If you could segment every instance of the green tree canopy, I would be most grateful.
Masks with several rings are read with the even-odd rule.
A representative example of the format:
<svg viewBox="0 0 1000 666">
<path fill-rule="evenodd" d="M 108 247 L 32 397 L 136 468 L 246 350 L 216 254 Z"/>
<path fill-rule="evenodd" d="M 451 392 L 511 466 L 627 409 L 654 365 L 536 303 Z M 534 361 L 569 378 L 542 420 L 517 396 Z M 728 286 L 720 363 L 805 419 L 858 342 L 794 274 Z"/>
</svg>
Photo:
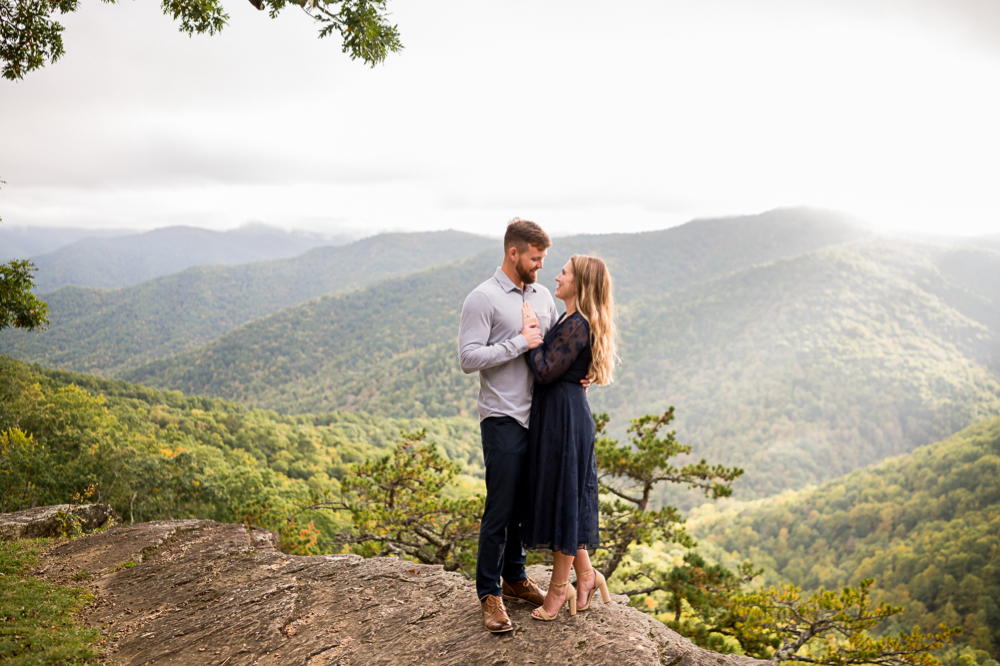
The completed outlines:
<svg viewBox="0 0 1000 666">
<path fill-rule="evenodd" d="M 768 658 L 776 664 L 786 661 L 833 666 L 847 666 L 869 664 L 880 666 L 935 666 L 940 663 L 931 653 L 942 648 L 961 629 L 942 625 L 937 633 L 925 634 L 916 626 L 909 632 L 900 632 L 898 636 L 873 637 L 869 632 L 889 618 L 903 612 L 903 608 L 882 602 L 874 606 L 869 596 L 872 579 L 865 579 L 856 587 L 846 587 L 838 593 L 821 589 L 803 601 L 800 589 L 790 585 L 749 593 L 738 597 L 733 609 L 734 633 L 752 657 Z M 775 649 L 761 649 L 769 640 Z"/>
<path fill-rule="evenodd" d="M 389 52 L 399 52 L 402 48 L 397 27 L 389 23 L 385 0 L 251 0 L 251 4 L 261 10 L 267 9 L 272 19 L 289 4 L 297 5 L 320 24 L 319 37 L 325 37 L 335 32 L 341 36 L 343 52 L 372 66 L 383 61 Z M 78 8 L 78 0 L 0 0 L 0 59 L 3 63 L 2 75 L 9 80 L 22 79 L 26 74 L 60 58 L 65 53 L 62 38 L 64 26 L 55 19 L 56 14 L 71 13 Z M 181 31 L 190 34 L 215 34 L 225 27 L 229 18 L 220 0 L 161 0 L 162 11 L 179 22 Z"/>
<path fill-rule="evenodd" d="M 44 327 L 48 322 L 46 315 L 49 307 L 32 294 L 34 265 L 26 260 L 13 260 L 5 264 L 0 264 L 0 331 L 10 328 L 33 330 Z"/>
<path fill-rule="evenodd" d="M 603 575 L 610 578 L 634 543 L 651 543 L 657 539 L 676 542 L 689 547 L 695 544 L 684 529 L 682 516 L 674 506 L 666 505 L 655 511 L 650 504 L 653 491 L 663 482 L 685 485 L 699 489 L 713 499 L 731 496 L 731 483 L 743 474 L 743 469 L 708 464 L 706 460 L 680 467 L 671 464 L 670 459 L 691 452 L 693 447 L 676 442 L 676 431 L 659 432 L 675 419 L 672 405 L 663 415 L 648 415 L 632 420 L 628 430 L 631 442 L 623 444 L 606 437 L 598 437 L 595 447 L 600 489 L 607 499 L 600 501 L 602 549 L 608 553 L 599 562 Z M 594 416 L 597 434 L 603 434 L 609 420 L 607 413 Z"/>
<path fill-rule="evenodd" d="M 34 330 L 48 324 L 47 314 L 49 310 L 46 303 L 39 300 L 32 294 L 34 265 L 26 260 L 13 260 L 5 264 L 0 264 L 0 331 L 9 328 L 19 328 L 27 330 Z M 6 17 L 4 13 L 7 0 L 0 0 L 0 30 L 6 31 Z M 6 32 L 0 38 L 0 49 L 6 50 Z M 7 181 L 0 180 L 1 185 Z"/>
<path fill-rule="evenodd" d="M 441 455 L 434 443 L 424 442 L 426 431 L 402 434 L 402 440 L 390 454 L 355 466 L 342 482 L 343 493 L 341 499 L 325 501 L 308 508 L 348 511 L 354 526 L 353 532 L 337 534 L 338 544 L 350 544 L 358 554 L 366 556 L 404 555 L 425 564 L 438 564 L 450 571 L 460 570 L 469 576 L 474 569 L 476 545 L 485 498 L 479 494 L 458 498 L 448 497 L 445 492 L 461 471 L 460 466 Z"/>
</svg>

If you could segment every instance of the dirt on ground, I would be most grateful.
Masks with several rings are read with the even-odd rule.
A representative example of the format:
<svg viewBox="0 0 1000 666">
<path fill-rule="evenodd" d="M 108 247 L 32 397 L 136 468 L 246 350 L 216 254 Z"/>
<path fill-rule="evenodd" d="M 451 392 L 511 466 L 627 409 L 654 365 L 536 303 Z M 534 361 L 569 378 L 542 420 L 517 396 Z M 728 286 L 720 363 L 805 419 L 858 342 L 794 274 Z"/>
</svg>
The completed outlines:
<svg viewBox="0 0 1000 666">
<path fill-rule="evenodd" d="M 571 618 L 565 610 L 555 622 L 532 621 L 529 605 L 515 602 L 508 605 L 516 630 L 502 635 L 485 632 L 473 582 L 437 566 L 420 565 L 393 558 L 362 558 L 354 555 L 292 556 L 279 552 L 273 532 L 203 520 L 176 520 L 121 526 L 71 540 L 49 550 L 37 575 L 52 581 L 91 588 L 97 599 L 84 618 L 107 637 L 106 660 L 123 664 L 204 664 L 213 666 L 383 664 L 552 664 L 704 666 L 762 666 L 765 662 L 702 650 L 654 619 L 627 605 L 627 597 L 616 595 L 605 605 L 598 595 L 591 609 Z M 545 588 L 550 576 L 545 567 L 532 567 L 528 573 Z"/>
</svg>

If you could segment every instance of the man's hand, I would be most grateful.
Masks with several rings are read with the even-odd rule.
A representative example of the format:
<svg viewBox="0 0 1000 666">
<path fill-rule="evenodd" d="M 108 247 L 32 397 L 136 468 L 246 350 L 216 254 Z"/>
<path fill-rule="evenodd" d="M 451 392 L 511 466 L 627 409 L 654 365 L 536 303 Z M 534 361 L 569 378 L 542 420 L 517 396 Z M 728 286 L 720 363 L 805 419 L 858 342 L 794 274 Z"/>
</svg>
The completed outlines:
<svg viewBox="0 0 1000 666">
<path fill-rule="evenodd" d="M 540 331 L 537 317 L 529 304 L 525 302 L 522 307 L 522 315 L 523 327 L 521 333 L 527 342 L 529 349 L 534 349 L 542 344 L 542 335 Z"/>
<path fill-rule="evenodd" d="M 592 384 L 593 382 L 591 375 L 587 374 L 584 378 L 580 380 L 580 384 L 584 387 L 585 391 L 586 392 Z"/>
</svg>

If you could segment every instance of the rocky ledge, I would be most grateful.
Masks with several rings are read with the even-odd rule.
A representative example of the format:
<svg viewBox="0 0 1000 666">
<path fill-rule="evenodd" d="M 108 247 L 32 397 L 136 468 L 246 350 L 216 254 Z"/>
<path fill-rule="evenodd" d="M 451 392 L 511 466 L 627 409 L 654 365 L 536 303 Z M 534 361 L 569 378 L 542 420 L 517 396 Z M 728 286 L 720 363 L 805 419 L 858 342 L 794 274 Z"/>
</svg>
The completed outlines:
<svg viewBox="0 0 1000 666">
<path fill-rule="evenodd" d="M 11 540 L 23 538 L 52 537 L 67 534 L 90 531 L 106 526 L 119 524 L 121 521 L 117 513 L 107 504 L 67 505 L 44 506 L 8 514 L 0 514 L 0 540 Z"/>
<path fill-rule="evenodd" d="M 84 617 L 108 638 L 106 660 L 123 664 L 206 664 L 221 666 L 296 664 L 319 666 L 338 664 L 552 664 L 708 666 L 760 666 L 765 662 L 707 651 L 696 646 L 648 616 L 626 605 L 626 597 L 614 596 L 611 604 L 602 604 L 599 595 L 592 609 L 570 618 L 565 612 L 554 622 L 532 621 L 526 604 L 510 604 L 515 631 L 493 635 L 483 630 L 473 582 L 435 566 L 420 565 L 392 558 L 366 559 L 351 555 L 301 557 L 283 554 L 276 547 L 276 536 L 268 531 L 204 520 L 178 520 L 120 526 L 62 543 L 49 550 L 37 575 L 58 583 L 88 586 L 97 598 Z M 529 572 L 544 588 L 550 576 L 544 567 L 533 567 Z"/>
</svg>

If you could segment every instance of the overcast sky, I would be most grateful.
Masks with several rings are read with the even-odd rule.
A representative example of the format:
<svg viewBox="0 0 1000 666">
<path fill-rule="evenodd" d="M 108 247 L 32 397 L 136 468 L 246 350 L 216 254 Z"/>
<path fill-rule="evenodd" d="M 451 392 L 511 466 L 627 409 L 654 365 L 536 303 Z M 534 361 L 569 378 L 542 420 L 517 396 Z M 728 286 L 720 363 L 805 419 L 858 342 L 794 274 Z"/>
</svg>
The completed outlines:
<svg viewBox="0 0 1000 666">
<path fill-rule="evenodd" d="M 642 230 L 667 227 L 697 217 L 758 212 L 775 207 L 806 205 L 843 210 L 882 228 L 909 232 L 971 235 L 1000 232 L 1000 7 L 996 0 L 733 0 L 592 2 L 588 0 L 389 0 L 406 49 L 373 70 L 346 57 L 335 39 L 318 40 L 311 19 L 294 6 L 274 21 L 244 0 L 227 1 L 231 22 L 221 35 L 187 37 L 149 0 L 110 5 L 90 0 L 64 18 L 66 57 L 16 83 L 0 80 L 0 215 L 6 225 L 152 228 L 177 223 L 225 230 L 252 221 L 315 231 L 454 228 L 496 234 L 514 214 L 538 221 L 554 233 Z"/>
</svg>

